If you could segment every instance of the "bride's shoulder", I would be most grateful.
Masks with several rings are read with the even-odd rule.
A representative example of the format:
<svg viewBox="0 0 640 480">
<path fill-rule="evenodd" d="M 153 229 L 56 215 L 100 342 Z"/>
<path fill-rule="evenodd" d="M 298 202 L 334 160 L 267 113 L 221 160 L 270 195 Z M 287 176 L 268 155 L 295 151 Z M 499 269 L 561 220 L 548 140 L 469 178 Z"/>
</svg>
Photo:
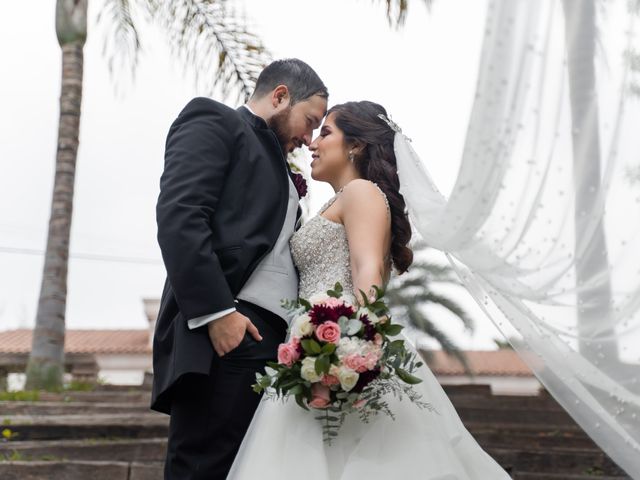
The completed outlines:
<svg viewBox="0 0 640 480">
<path fill-rule="evenodd" d="M 342 195 L 345 208 L 354 208 L 363 207 L 370 211 L 379 209 L 383 214 L 388 207 L 386 196 L 377 184 L 369 180 L 363 179 L 354 179 L 344 186 L 342 190 Z"/>
</svg>

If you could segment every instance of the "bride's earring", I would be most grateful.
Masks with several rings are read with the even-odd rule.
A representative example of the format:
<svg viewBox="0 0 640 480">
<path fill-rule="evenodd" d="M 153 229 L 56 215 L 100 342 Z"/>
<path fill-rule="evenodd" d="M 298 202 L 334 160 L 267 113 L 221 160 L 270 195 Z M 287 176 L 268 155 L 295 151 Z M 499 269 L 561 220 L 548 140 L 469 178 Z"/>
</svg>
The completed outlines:
<svg viewBox="0 0 640 480">
<path fill-rule="evenodd" d="M 353 151 L 349 151 L 349 159 L 351 163 L 353 163 L 355 158 L 355 157 L 353 153 Z"/>
</svg>

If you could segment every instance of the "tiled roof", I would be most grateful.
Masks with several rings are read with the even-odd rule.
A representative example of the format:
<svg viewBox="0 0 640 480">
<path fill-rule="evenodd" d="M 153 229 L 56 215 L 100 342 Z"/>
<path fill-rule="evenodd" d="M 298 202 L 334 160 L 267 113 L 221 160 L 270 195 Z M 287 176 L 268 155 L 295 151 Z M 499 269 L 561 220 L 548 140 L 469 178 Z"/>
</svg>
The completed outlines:
<svg viewBox="0 0 640 480">
<path fill-rule="evenodd" d="M 532 377 L 533 373 L 516 352 L 510 349 L 502 349 L 490 351 L 464 351 L 470 366 L 475 375 L 482 376 L 507 376 Z M 422 353 L 431 353 L 433 358 L 426 363 L 434 374 L 441 376 L 453 376 L 466 375 L 462 365 L 457 359 L 446 354 L 441 350 L 430 350 Z"/>
<path fill-rule="evenodd" d="M 108 353 L 112 354 L 123 353 L 151 353 L 148 330 L 141 329 L 137 330 L 67 330 L 65 337 L 65 352 L 72 353 Z M 477 376 L 510 376 L 529 377 L 533 376 L 532 372 L 514 351 L 509 349 L 490 351 L 465 351 L 472 370 Z M 15 330 L 0 331 L 0 353 L 27 353 L 31 350 L 32 329 L 19 329 Z M 431 350 L 432 359 L 427 362 L 434 374 L 441 376 L 452 376 L 465 375 L 462 365 L 456 358 L 447 355 L 441 350 Z"/>
<path fill-rule="evenodd" d="M 138 329 L 140 330 L 67 330 L 65 336 L 65 352 L 72 353 L 150 353 L 151 349 L 149 345 L 149 330 Z M 0 353 L 27 353 L 31 351 L 32 333 L 31 329 L 12 330 L 0 331 Z"/>
</svg>

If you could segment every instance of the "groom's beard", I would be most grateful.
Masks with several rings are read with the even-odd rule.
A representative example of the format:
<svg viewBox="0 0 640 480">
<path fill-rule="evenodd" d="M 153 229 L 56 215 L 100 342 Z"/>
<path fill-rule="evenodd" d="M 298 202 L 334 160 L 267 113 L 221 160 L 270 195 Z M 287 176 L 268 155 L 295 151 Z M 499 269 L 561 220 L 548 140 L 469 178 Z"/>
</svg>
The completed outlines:
<svg viewBox="0 0 640 480">
<path fill-rule="evenodd" d="M 289 153 L 289 146 L 291 140 L 288 127 L 291 107 L 288 108 L 274 115 L 270 120 L 268 125 L 274 132 L 277 138 L 281 148 L 286 157 Z"/>
</svg>

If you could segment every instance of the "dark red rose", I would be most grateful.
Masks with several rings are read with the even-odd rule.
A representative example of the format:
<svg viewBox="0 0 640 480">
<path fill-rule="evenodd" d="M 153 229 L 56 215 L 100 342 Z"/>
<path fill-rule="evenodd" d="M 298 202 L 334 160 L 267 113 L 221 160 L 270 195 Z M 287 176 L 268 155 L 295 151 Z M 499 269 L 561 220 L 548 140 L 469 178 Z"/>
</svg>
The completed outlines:
<svg viewBox="0 0 640 480">
<path fill-rule="evenodd" d="M 325 304 L 319 304 L 313 306 L 311 310 L 308 312 L 310 319 L 311 323 L 317 326 L 327 321 L 332 321 L 337 322 L 339 316 L 334 308 L 330 307 Z"/>
<path fill-rule="evenodd" d="M 342 304 L 333 308 L 336 312 L 337 318 L 341 316 L 346 316 L 344 317 L 350 318 L 355 312 L 355 310 L 351 306 Z"/>
<path fill-rule="evenodd" d="M 372 324 L 367 315 L 361 315 L 359 319 L 363 323 L 364 327 L 364 333 L 363 338 L 368 341 L 373 341 L 377 331 L 374 325 Z"/>
<path fill-rule="evenodd" d="M 292 172 L 291 177 L 298 194 L 300 198 L 306 196 L 307 192 L 307 184 L 305 179 L 303 175 L 299 173 Z"/>
<path fill-rule="evenodd" d="M 374 380 L 380 375 L 380 367 L 376 366 L 373 370 L 368 370 L 360 374 L 358 380 L 356 384 L 350 392 L 357 393 L 362 392 L 365 387 Z"/>
</svg>

